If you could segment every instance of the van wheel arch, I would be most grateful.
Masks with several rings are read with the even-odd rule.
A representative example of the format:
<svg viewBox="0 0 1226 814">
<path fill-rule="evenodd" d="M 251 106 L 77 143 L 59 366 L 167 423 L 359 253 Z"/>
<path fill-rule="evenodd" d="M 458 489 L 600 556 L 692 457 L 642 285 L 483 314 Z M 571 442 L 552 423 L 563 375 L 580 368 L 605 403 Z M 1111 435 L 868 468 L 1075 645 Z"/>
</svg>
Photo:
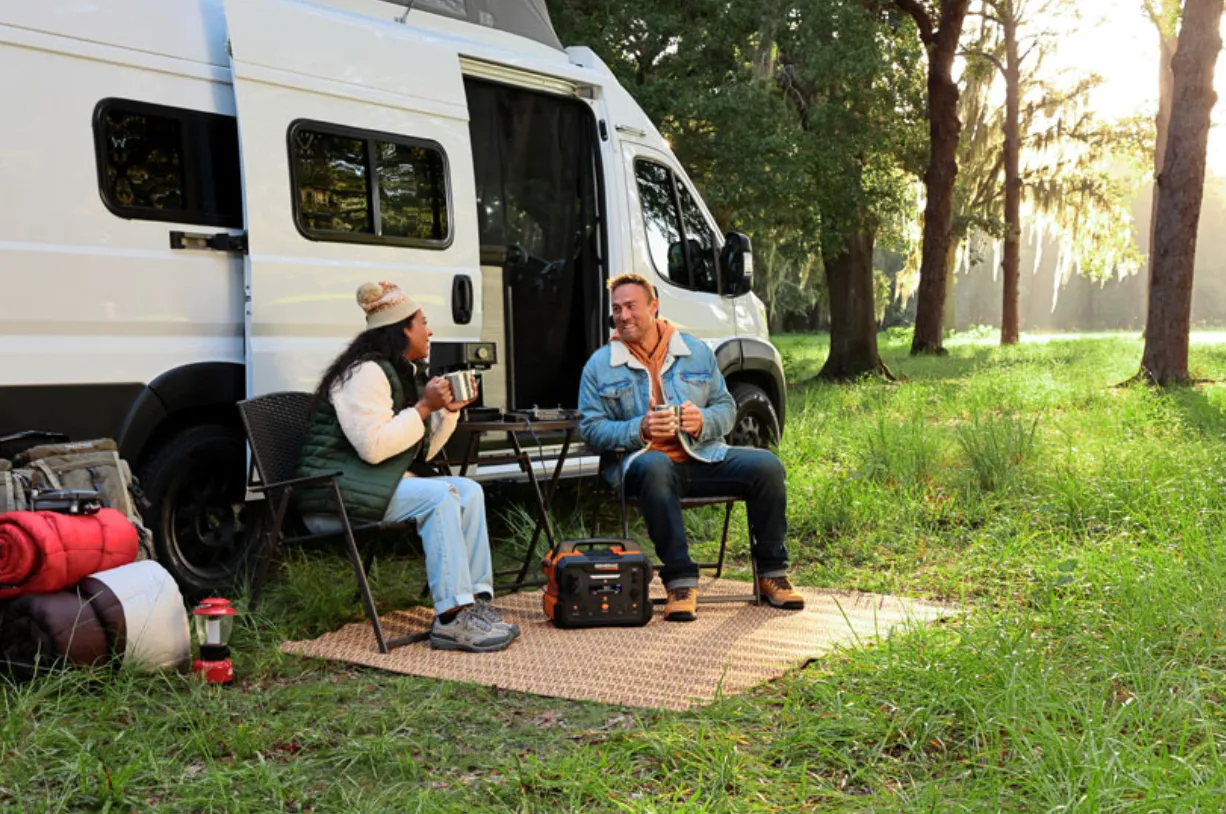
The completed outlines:
<svg viewBox="0 0 1226 814">
<path fill-rule="evenodd" d="M 131 462 L 150 505 L 144 522 L 153 532 L 158 561 L 174 576 L 186 594 L 199 594 L 226 586 L 241 569 L 256 538 L 247 519 L 259 514 L 258 507 L 245 507 L 246 443 L 236 404 L 245 396 L 245 370 L 239 363 L 209 362 L 182 366 L 164 373 L 151 382 L 134 402 L 118 439 L 122 455 Z M 184 514 L 191 505 L 186 491 L 194 490 L 200 498 L 195 504 L 196 516 Z M 210 486 L 204 466 L 217 469 L 217 479 Z"/>
<path fill-rule="evenodd" d="M 786 396 L 786 380 L 777 350 L 768 341 L 755 337 L 737 337 L 725 341 L 714 349 L 718 365 L 732 394 L 734 384 L 740 383 L 752 386 L 765 394 L 774 416 L 774 444 L 781 438 L 785 427 L 787 407 Z M 738 398 L 738 420 L 741 416 L 741 400 Z M 742 399 L 746 397 L 748 391 L 742 390 Z"/>
</svg>

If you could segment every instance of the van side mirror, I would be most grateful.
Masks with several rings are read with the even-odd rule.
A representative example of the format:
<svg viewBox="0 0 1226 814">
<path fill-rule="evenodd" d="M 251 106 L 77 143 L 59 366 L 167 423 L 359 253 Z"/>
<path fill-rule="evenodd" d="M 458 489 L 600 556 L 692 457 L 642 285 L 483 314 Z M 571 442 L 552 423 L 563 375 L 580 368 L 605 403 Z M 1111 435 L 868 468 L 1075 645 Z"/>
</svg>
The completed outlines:
<svg viewBox="0 0 1226 814">
<path fill-rule="evenodd" d="M 731 296 L 739 296 L 752 291 L 753 263 L 751 241 L 747 235 L 730 231 L 726 236 L 726 241 L 719 255 L 720 272 L 724 294 Z"/>
</svg>

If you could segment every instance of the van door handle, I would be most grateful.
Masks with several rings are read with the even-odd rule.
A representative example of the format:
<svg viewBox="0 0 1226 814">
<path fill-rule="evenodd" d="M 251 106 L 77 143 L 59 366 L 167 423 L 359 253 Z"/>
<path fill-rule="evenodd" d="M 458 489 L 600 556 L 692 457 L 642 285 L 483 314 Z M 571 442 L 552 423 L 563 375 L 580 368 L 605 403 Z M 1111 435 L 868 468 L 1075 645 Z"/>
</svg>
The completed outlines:
<svg viewBox="0 0 1226 814">
<path fill-rule="evenodd" d="M 238 234 L 225 233 L 207 234 L 178 231 L 169 231 L 170 246 L 171 250 L 195 249 L 211 250 L 247 254 L 247 234 L 243 232 Z"/>
<path fill-rule="evenodd" d="M 452 305 L 453 321 L 459 325 L 467 324 L 471 321 L 474 306 L 473 287 L 471 279 L 468 275 L 458 275 L 453 279 L 452 298 Z"/>
</svg>

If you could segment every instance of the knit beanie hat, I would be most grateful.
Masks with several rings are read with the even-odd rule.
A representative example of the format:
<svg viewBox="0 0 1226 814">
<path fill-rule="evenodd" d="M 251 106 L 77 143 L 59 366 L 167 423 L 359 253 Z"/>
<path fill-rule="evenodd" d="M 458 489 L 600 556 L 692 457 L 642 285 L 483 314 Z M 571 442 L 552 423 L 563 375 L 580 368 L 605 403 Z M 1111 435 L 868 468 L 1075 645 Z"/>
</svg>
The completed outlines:
<svg viewBox="0 0 1226 814">
<path fill-rule="evenodd" d="M 410 298 L 397 286 L 388 282 L 366 282 L 359 287 L 356 298 L 366 315 L 367 330 L 393 325 L 408 318 L 420 310 L 420 306 Z"/>
</svg>

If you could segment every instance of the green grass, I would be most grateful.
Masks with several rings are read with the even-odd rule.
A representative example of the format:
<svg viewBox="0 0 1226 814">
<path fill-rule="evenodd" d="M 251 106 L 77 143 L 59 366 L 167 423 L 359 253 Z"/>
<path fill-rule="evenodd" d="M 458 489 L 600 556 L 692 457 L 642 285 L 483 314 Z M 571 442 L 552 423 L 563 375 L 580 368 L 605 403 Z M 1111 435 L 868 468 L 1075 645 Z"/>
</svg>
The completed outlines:
<svg viewBox="0 0 1226 814">
<path fill-rule="evenodd" d="M 1226 637 L 1226 501 L 1226 385 L 1169 391 L 1112 387 L 1135 372 L 1142 348 L 1134 335 L 1090 335 L 995 348 L 988 337 L 953 337 L 948 359 L 909 359 L 905 335 L 882 335 L 882 354 L 901 382 L 830 386 L 812 381 L 826 350 L 819 337 L 779 336 L 791 381 L 787 434 L 779 451 L 789 470 L 790 544 L 797 582 L 958 601 L 970 612 L 956 621 L 897 633 L 876 646 L 837 653 L 756 691 L 690 713 L 647 713 L 414 678 L 282 656 L 275 647 L 283 638 L 313 636 L 360 617 L 342 559 L 322 549 L 294 552 L 256 615 L 244 615 L 236 635 L 238 687 L 202 687 L 185 677 L 75 672 L 0 690 L 0 811 L 340 812 L 411 811 L 1219 811 L 1226 799 Z M 416 602 L 422 565 L 411 543 L 391 540 L 382 547 L 373 580 L 385 608 Z M 1193 342 L 1192 363 L 1199 377 L 1226 381 L 1226 344 L 1217 336 Z M 514 501 L 495 495 L 490 504 L 513 541 L 497 548 L 508 556 L 522 548 L 527 519 Z M 714 511 L 686 517 L 698 549 L 713 550 L 720 516 Z M 567 511 L 561 522 L 567 534 L 585 532 L 589 512 Z M 590 510 L 586 495 L 570 489 L 561 505 Z M 613 507 L 605 507 L 604 530 L 614 529 Z"/>
</svg>

